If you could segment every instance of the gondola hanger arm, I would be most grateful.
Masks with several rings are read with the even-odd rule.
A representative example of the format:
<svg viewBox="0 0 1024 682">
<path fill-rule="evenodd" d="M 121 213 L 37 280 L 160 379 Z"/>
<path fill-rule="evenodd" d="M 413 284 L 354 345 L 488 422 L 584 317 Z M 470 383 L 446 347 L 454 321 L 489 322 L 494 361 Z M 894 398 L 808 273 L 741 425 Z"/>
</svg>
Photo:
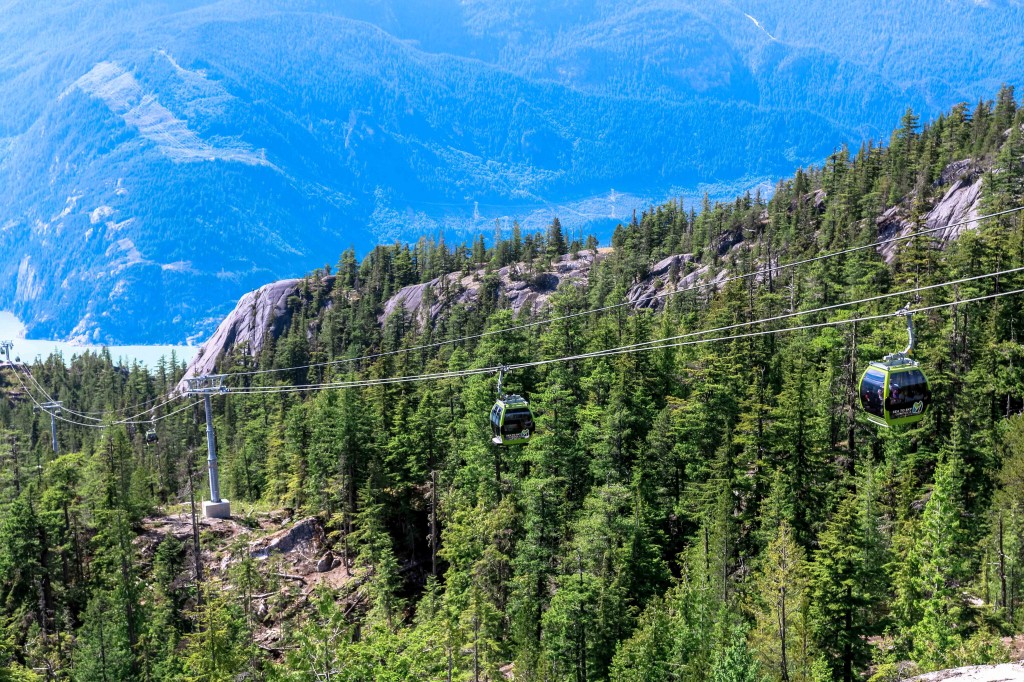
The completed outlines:
<svg viewBox="0 0 1024 682">
<path fill-rule="evenodd" d="M 510 371 L 509 365 L 502 365 L 497 369 L 498 379 L 497 388 L 498 398 L 500 399 L 504 398 L 503 385 L 503 380 L 506 373 Z"/>
<path fill-rule="evenodd" d="M 905 356 L 910 356 L 915 345 L 916 337 L 913 322 L 913 311 L 911 309 L 909 301 L 903 308 L 895 312 L 893 315 L 905 317 L 907 326 L 908 338 L 908 344 L 901 354 Z"/>
</svg>

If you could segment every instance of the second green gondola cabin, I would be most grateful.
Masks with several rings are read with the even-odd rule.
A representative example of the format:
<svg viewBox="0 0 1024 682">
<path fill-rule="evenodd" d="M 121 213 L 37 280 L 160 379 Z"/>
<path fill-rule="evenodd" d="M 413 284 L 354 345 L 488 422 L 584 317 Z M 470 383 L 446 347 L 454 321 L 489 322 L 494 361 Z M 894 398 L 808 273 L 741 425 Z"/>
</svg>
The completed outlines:
<svg viewBox="0 0 1024 682">
<path fill-rule="evenodd" d="M 927 379 L 916 362 L 907 360 L 904 364 L 891 365 L 884 362 L 871 362 L 860 381 L 860 393 L 861 403 L 868 419 L 881 426 L 889 426 L 910 424 L 922 420 L 927 412 L 931 402 L 930 386 Z"/>
<path fill-rule="evenodd" d="M 509 395 L 499 398 L 492 409 L 490 416 L 493 437 L 492 442 L 498 445 L 525 445 L 533 434 L 535 427 L 532 413 L 526 400 L 518 395 Z"/>
</svg>

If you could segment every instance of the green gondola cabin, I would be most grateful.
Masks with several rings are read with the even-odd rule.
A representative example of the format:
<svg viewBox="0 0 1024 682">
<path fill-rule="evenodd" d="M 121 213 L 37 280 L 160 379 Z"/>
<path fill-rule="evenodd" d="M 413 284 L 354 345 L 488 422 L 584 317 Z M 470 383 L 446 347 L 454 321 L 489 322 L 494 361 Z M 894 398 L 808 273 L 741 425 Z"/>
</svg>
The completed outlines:
<svg viewBox="0 0 1024 682">
<path fill-rule="evenodd" d="M 868 419 L 874 423 L 885 427 L 910 424 L 920 421 L 926 415 L 931 402 L 930 384 L 916 362 L 907 360 L 900 364 L 888 364 L 884 362 L 872 362 L 862 376 L 860 383 L 860 393 L 861 403 Z"/>
<path fill-rule="evenodd" d="M 525 445 L 529 440 L 535 429 L 533 417 L 527 401 L 519 395 L 509 395 L 500 397 L 493 407 L 490 416 L 493 437 L 492 442 L 497 445 Z"/>
</svg>

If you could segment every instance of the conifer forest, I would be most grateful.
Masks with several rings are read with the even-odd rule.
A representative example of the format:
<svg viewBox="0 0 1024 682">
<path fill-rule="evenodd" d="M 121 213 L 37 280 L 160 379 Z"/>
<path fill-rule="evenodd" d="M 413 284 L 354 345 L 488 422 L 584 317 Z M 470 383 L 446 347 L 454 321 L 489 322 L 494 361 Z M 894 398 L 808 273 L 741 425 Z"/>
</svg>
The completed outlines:
<svg viewBox="0 0 1024 682">
<path fill-rule="evenodd" d="M 228 391 L 212 397 L 222 495 L 231 501 L 231 520 L 204 519 L 197 509 L 208 494 L 204 405 L 176 389 L 187 368 L 174 356 L 150 370 L 94 352 L 70 357 L 0 364 L 0 680 L 394 682 L 400 681 L 707 682 L 896 680 L 935 669 L 1021 658 L 1024 604 L 1024 294 L 1024 149 L 1024 112 L 1006 86 L 991 101 L 960 105 L 927 123 L 908 110 L 889 139 L 834 151 L 821 166 L 802 169 L 771 192 L 693 206 L 674 201 L 652 207 L 616 229 L 610 245 L 553 224 L 538 234 L 511 227 L 455 246 L 438 239 L 378 246 L 359 260 L 350 249 L 302 279 L 258 349 L 239 343 L 215 359 Z M 906 321 L 892 314 L 907 305 L 916 312 L 914 356 L 930 381 L 932 401 L 923 421 L 882 428 L 865 419 L 857 386 L 868 363 L 907 346 Z M 489 417 L 498 394 L 496 368 L 507 366 L 502 389 L 528 399 L 537 428 L 525 446 L 493 445 Z M 300 573 L 261 541 L 305 527 L 328 571 Z M 927 218 L 956 187 L 977 189 L 976 219 L 945 231 L 929 229 Z M 586 265 L 586 276 L 546 291 L 551 271 Z M 514 306 L 504 278 L 544 299 Z M 419 305 L 387 305 L 402 289 L 418 285 Z M 52 450 L 48 401 L 62 401 Z"/>
</svg>

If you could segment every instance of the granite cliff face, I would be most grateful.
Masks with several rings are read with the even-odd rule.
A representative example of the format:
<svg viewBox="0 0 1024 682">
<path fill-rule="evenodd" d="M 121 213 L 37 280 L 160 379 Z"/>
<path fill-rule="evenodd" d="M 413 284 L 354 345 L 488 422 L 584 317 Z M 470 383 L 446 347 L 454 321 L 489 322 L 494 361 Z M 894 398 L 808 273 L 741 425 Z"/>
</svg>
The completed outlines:
<svg viewBox="0 0 1024 682">
<path fill-rule="evenodd" d="M 922 229 L 946 228 L 938 230 L 930 235 L 941 244 L 957 238 L 966 230 L 973 228 L 973 224 L 957 224 L 978 217 L 979 213 L 982 186 L 981 171 L 969 158 L 951 164 L 945 168 L 936 184 L 940 187 L 947 187 L 945 193 L 934 205 L 923 218 Z M 908 235 L 913 231 L 915 225 L 909 220 L 910 210 L 916 197 L 912 194 L 877 218 L 879 240 Z M 888 264 L 893 262 L 900 242 L 893 242 L 878 248 Z"/>
<path fill-rule="evenodd" d="M 287 300 L 297 292 L 302 279 L 287 279 L 274 282 L 247 293 L 239 300 L 234 309 L 220 324 L 210 339 L 204 343 L 189 365 L 187 372 L 178 386 L 178 390 L 183 390 L 188 378 L 214 373 L 218 359 L 226 352 L 237 347 L 246 346 L 253 355 L 259 354 L 267 337 L 276 338 L 287 328 L 291 321 L 291 313 Z M 327 281 L 333 285 L 334 277 L 326 277 Z"/>
</svg>

